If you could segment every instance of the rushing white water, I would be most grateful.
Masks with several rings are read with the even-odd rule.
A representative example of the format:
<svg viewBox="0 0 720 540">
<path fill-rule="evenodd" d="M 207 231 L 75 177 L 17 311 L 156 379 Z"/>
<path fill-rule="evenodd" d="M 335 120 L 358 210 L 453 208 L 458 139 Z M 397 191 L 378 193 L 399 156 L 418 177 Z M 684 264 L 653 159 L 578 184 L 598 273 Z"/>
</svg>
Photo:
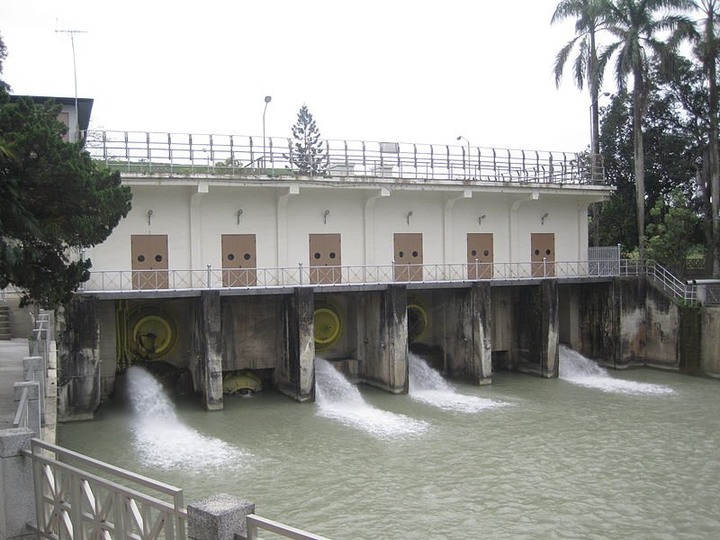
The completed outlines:
<svg viewBox="0 0 720 540">
<path fill-rule="evenodd" d="M 128 396 L 134 412 L 133 421 L 134 446 L 139 457 L 145 465 L 166 470 L 180 468 L 184 470 L 198 472 L 211 467 L 230 467 L 234 469 L 246 467 L 251 455 L 217 438 L 203 435 L 179 421 L 175 412 L 175 408 L 160 383 L 147 371 L 139 367 L 133 366 L 126 372 Z"/>
<path fill-rule="evenodd" d="M 329 362 L 321 358 L 315 358 L 315 365 L 316 387 L 315 385 L 317 411 L 320 416 L 338 421 L 347 426 L 362 430 L 379 438 L 392 438 L 423 433 L 429 427 L 429 423 L 421 420 L 414 419 L 404 415 L 378 409 L 368 404 L 363 398 L 357 388 L 353 385 Z"/>
<path fill-rule="evenodd" d="M 599 366 L 594 362 L 566 346 L 560 345 L 560 355 L 559 374 L 560 378 L 577 385 L 598 389 L 605 392 L 633 394 L 671 394 L 675 392 L 667 386 L 632 381 L 613 378 L 606 369 Z"/>
<path fill-rule="evenodd" d="M 506 404 L 493 400 L 469 395 L 461 394 L 435 370 L 429 366 L 425 360 L 410 352 L 409 357 L 409 394 L 412 399 L 446 410 L 465 413 L 475 413 L 486 409 L 497 408 Z"/>
</svg>

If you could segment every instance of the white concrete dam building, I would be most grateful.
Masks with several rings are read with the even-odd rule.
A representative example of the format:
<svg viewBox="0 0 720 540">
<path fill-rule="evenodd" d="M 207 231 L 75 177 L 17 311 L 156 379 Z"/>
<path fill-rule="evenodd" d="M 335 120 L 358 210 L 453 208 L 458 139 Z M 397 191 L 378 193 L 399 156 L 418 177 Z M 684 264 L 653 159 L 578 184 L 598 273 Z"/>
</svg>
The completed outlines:
<svg viewBox="0 0 720 540">
<path fill-rule="evenodd" d="M 143 142 L 109 142 L 105 133 L 105 148 L 93 147 L 93 152 L 104 152 L 108 163 L 123 168 L 123 181 L 133 190 L 133 209 L 104 244 L 86 253 L 93 259 L 93 278 L 87 290 L 127 289 L 129 272 L 161 269 L 180 282 L 139 284 L 137 274 L 135 288 L 180 288 L 205 287 L 206 268 L 217 274 L 212 286 L 293 285 L 292 271 L 319 266 L 338 267 L 334 275 L 316 276 L 311 281 L 352 283 L 365 282 L 360 274 L 375 276 L 376 269 L 400 264 L 423 265 L 412 269 L 410 280 L 431 281 L 552 274 L 555 268 L 533 269 L 530 263 L 581 263 L 588 260 L 588 205 L 605 199 L 612 188 L 591 182 L 590 170 L 583 170 L 573 156 L 477 149 L 477 156 L 466 162 L 465 147 L 433 147 L 434 164 L 429 163 L 431 154 L 425 151 L 423 172 L 419 173 L 417 145 L 393 155 L 391 165 L 378 166 L 384 143 L 365 143 L 355 157 L 328 144 L 328 173 L 316 178 L 298 175 L 287 159 L 288 149 L 278 150 L 278 140 L 267 157 L 268 167 L 253 167 L 252 138 L 233 138 L 233 157 L 246 155 L 251 167 L 214 166 L 227 160 L 232 145 L 213 143 L 210 168 L 206 156 L 211 150 L 191 149 L 186 136 L 172 142 L 179 148 L 157 149 L 166 155 L 143 160 Z M 227 276 L 220 284 L 219 271 L 240 268 L 254 272 Z M 170 169 L 169 160 L 182 149 L 189 157 Z M 287 279 L 278 276 L 279 269 L 287 269 Z M 123 159 L 134 151 L 138 158 Z"/>
<path fill-rule="evenodd" d="M 87 148 L 94 157 L 121 171 L 123 183 L 133 188 L 132 210 L 104 243 L 83 254 L 93 260 L 91 277 L 64 316 L 66 341 L 60 354 L 75 375 L 61 392 L 61 417 L 81 417 L 92 412 L 113 391 L 116 374 L 132 363 L 161 361 L 190 373 L 194 390 L 209 409 L 222 408 L 222 382 L 229 374 L 252 372 L 268 385 L 302 402 L 313 397 L 313 359 L 317 353 L 341 363 L 354 378 L 398 394 L 408 390 L 408 347 L 425 348 L 443 372 L 479 384 L 490 382 L 493 363 L 550 377 L 557 376 L 558 321 L 568 321 L 565 332 L 574 340 L 578 334 L 577 301 L 558 311 L 558 284 L 608 280 L 599 268 L 588 260 L 588 207 L 606 198 L 613 189 L 602 183 L 602 174 L 576 154 L 379 142 L 325 141 L 320 174 L 309 176 L 299 170 L 288 139 L 116 132 L 88 133 Z"/>
</svg>

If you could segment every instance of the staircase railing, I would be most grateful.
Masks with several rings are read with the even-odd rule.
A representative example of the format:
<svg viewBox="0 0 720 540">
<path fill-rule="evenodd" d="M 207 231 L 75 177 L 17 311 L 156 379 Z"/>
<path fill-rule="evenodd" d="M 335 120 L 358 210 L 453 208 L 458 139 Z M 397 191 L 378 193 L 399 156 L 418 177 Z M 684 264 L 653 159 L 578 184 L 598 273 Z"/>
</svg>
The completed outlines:
<svg viewBox="0 0 720 540">
<path fill-rule="evenodd" d="M 698 304 L 697 286 L 680 280 L 664 267 L 652 261 L 642 261 L 625 259 L 621 261 L 620 270 L 620 276 L 645 276 L 652 285 L 665 294 L 672 300 L 684 305 L 693 306 Z"/>
</svg>

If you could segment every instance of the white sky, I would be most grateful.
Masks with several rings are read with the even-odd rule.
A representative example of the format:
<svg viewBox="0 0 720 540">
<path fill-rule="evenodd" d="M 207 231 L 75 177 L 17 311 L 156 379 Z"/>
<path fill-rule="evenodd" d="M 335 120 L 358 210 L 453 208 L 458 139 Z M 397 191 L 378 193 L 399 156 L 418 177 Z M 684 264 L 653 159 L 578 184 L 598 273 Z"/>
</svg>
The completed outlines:
<svg viewBox="0 0 720 540">
<path fill-rule="evenodd" d="M 16 94 L 74 96 L 71 38 L 54 30 L 84 30 L 75 37 L 79 97 L 94 98 L 91 129 L 261 135 L 264 95 L 273 96 L 266 113 L 266 135 L 288 138 L 300 105 L 307 104 L 324 138 L 447 144 L 456 144 L 460 134 L 477 146 L 573 151 L 585 150 L 589 141 L 589 97 L 575 87 L 568 70 L 559 90 L 555 88 L 552 67 L 556 52 L 573 36 L 572 22 L 551 27 L 549 22 L 558 0 L 233 0 L 173 0 L 0 0 L 0 31 L 8 51 L 2 76 Z"/>
</svg>

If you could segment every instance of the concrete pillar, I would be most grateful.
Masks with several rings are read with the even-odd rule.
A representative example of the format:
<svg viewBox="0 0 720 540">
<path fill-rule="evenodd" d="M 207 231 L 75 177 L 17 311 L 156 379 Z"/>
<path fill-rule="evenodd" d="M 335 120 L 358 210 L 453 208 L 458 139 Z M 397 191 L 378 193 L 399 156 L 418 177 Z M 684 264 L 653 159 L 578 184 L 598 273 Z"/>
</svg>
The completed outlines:
<svg viewBox="0 0 720 540">
<path fill-rule="evenodd" d="M 247 536 L 247 515 L 255 513 L 255 504 L 228 494 L 218 494 L 187 506 L 188 520 L 188 537 L 192 540 L 234 540 L 237 535 L 243 539 Z"/>
<path fill-rule="evenodd" d="M 291 296 L 285 304 L 286 332 L 286 356 L 287 360 L 277 374 L 279 391 L 300 402 L 312 400 L 314 395 L 314 360 L 315 356 L 314 335 L 314 298 L 312 288 L 296 288 Z"/>
<path fill-rule="evenodd" d="M 31 458 L 21 455 L 22 450 L 30 450 L 30 441 L 35 435 L 31 430 L 24 428 L 0 429 L 0 486 L 5 491 L 5 496 L 0 497 L 0 540 L 24 540 L 38 537 L 28 527 L 28 523 L 36 526 L 36 519 Z"/>
<path fill-rule="evenodd" d="M 92 419 L 101 399 L 100 374 L 100 356 L 99 352 L 100 334 L 98 307 L 98 299 L 90 296 L 75 296 L 72 300 L 58 310 L 57 321 L 58 369 L 58 421 L 67 421 Z"/>
<path fill-rule="evenodd" d="M 543 280 L 541 284 L 541 299 L 540 297 L 542 318 L 541 325 L 541 352 L 542 356 L 541 361 L 542 376 L 546 378 L 557 378 L 559 374 L 559 298 L 557 280 Z"/>
<path fill-rule="evenodd" d="M 393 393 L 408 393 L 408 346 L 407 323 L 407 291 L 405 285 L 389 285 L 386 291 L 364 293 L 358 299 L 358 358 L 360 362 L 360 376 L 368 383 Z"/>
<path fill-rule="evenodd" d="M 221 318 L 221 298 L 218 290 L 201 291 L 199 316 L 200 318 L 198 342 L 201 361 L 198 369 L 200 374 L 199 381 L 201 385 L 201 394 L 204 399 L 204 405 L 207 410 L 221 410 L 223 406 L 222 367 L 222 341 Z"/>
<path fill-rule="evenodd" d="M 447 363 L 446 368 L 452 377 L 464 378 L 473 384 L 490 384 L 492 375 L 491 302 L 490 283 L 483 282 L 466 289 L 458 289 L 451 291 L 447 302 L 443 302 L 443 346 Z"/>
<path fill-rule="evenodd" d="M 515 288 L 511 291 L 512 301 L 513 334 L 510 369 L 533 374 L 548 378 L 557 377 L 559 368 L 559 314 L 558 307 L 559 299 L 557 281 L 548 279 L 542 281 L 539 286 L 523 286 Z"/>
<path fill-rule="evenodd" d="M 18 382 L 14 383 L 14 400 L 16 404 L 16 410 L 18 405 L 22 398 L 23 393 L 27 390 L 28 400 L 26 411 L 27 417 L 27 428 L 33 432 L 35 437 L 41 437 L 42 416 L 40 392 L 40 386 L 38 382 L 34 381 L 27 381 L 23 382 Z"/>
</svg>

